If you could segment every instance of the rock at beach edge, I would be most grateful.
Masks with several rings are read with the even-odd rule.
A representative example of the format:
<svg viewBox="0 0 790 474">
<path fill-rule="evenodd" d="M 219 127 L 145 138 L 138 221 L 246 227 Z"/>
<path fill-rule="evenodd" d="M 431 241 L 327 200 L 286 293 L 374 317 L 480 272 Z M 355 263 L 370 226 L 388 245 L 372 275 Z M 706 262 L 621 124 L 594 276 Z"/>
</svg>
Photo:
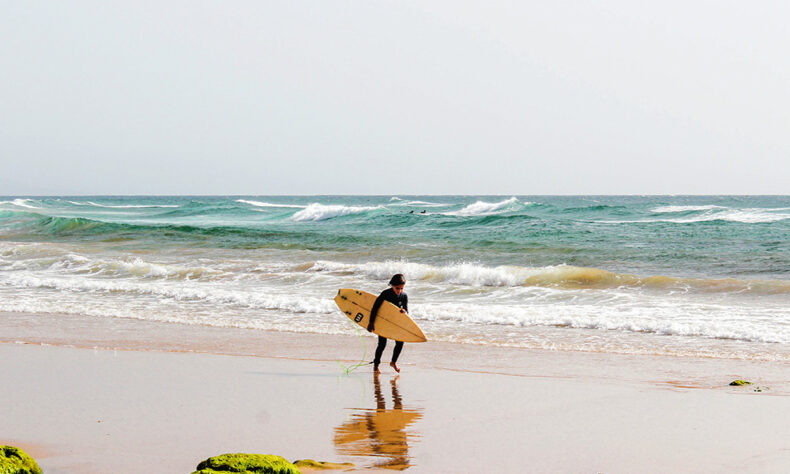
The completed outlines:
<svg viewBox="0 0 790 474">
<path fill-rule="evenodd" d="M 22 450 L 12 446 L 0 446 L 0 473 L 5 474 L 41 474 L 42 472 L 35 460 Z"/>
<path fill-rule="evenodd" d="M 191 474 L 210 474 L 230 472 L 244 474 L 300 474 L 300 470 L 286 459 L 282 457 L 274 455 L 236 453 L 234 454 L 227 454 L 211 457 L 198 464 L 197 469 Z"/>
</svg>

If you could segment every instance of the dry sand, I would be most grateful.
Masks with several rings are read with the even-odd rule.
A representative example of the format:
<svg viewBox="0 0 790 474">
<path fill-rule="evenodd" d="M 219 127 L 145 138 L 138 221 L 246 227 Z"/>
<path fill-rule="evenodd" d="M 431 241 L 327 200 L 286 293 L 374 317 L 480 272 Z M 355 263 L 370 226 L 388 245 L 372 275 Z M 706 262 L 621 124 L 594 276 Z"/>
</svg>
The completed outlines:
<svg viewBox="0 0 790 474">
<path fill-rule="evenodd" d="M 433 343 L 405 345 L 402 374 L 398 377 L 387 367 L 377 381 L 366 366 L 346 377 L 335 360 L 362 355 L 359 338 L 203 328 L 122 321 L 100 321 L 60 318 L 32 327 L 15 326 L 13 314 L 4 314 L 0 343 L 3 371 L 0 443 L 27 448 L 47 473 L 189 473 L 204 458 L 227 452 L 273 453 L 294 460 L 303 458 L 354 463 L 361 469 L 407 469 L 411 472 L 552 472 L 606 473 L 697 472 L 790 472 L 790 366 L 780 363 L 541 351 Z M 736 388 L 726 385 L 735 378 L 750 378 L 756 385 Z"/>
</svg>

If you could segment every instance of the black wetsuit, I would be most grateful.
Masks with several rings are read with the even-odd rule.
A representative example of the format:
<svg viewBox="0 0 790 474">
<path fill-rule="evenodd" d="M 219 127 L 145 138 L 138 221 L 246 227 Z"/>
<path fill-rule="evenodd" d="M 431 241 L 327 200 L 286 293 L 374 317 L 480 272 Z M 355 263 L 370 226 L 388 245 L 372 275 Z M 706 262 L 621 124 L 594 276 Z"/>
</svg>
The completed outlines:
<svg viewBox="0 0 790 474">
<path fill-rule="evenodd" d="M 373 330 L 376 316 L 383 301 L 387 301 L 401 308 L 408 313 L 408 297 L 404 291 L 400 295 L 396 295 L 393 289 L 390 288 L 383 291 L 377 298 L 371 310 L 371 314 L 370 321 L 368 325 L 368 330 Z M 374 365 L 377 366 L 380 364 L 381 357 L 387 343 L 387 339 L 379 335 L 378 344 L 375 354 Z M 403 341 L 396 341 L 391 361 L 395 363 L 399 356 L 403 346 Z"/>
</svg>

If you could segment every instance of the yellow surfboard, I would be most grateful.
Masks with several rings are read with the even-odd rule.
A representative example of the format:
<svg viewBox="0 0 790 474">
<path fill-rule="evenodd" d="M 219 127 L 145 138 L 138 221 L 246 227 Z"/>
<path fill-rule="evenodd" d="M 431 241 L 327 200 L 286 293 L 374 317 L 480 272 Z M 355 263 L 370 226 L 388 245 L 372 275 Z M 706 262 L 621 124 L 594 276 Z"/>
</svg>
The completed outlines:
<svg viewBox="0 0 790 474">
<path fill-rule="evenodd" d="M 374 326 L 374 333 L 389 339 L 405 342 L 423 342 L 427 340 L 424 334 L 417 324 L 404 312 L 388 301 L 384 301 L 377 313 Z M 377 297 L 371 293 L 354 289 L 340 289 L 334 300 L 343 313 L 359 325 L 366 329 L 370 318 L 370 311 Z"/>
</svg>

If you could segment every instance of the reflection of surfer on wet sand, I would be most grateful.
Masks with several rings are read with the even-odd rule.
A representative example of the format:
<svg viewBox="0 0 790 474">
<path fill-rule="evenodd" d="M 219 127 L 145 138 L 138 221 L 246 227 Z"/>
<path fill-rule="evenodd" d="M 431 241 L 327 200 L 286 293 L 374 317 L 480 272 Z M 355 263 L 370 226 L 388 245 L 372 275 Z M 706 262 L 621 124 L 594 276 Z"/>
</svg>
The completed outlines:
<svg viewBox="0 0 790 474">
<path fill-rule="evenodd" d="M 339 453 L 358 456 L 370 456 L 387 458 L 383 462 L 377 463 L 372 467 L 402 470 L 410 467 L 408 439 L 416 435 L 405 430 L 409 426 L 422 417 L 421 410 L 404 409 L 401 397 L 397 385 L 398 376 L 390 380 L 393 408 L 388 410 L 386 406 L 386 401 L 382 393 L 380 380 L 378 375 L 374 375 L 374 385 L 376 405 L 376 410 L 366 410 L 352 415 L 349 421 L 336 428 L 334 442 Z"/>
</svg>

